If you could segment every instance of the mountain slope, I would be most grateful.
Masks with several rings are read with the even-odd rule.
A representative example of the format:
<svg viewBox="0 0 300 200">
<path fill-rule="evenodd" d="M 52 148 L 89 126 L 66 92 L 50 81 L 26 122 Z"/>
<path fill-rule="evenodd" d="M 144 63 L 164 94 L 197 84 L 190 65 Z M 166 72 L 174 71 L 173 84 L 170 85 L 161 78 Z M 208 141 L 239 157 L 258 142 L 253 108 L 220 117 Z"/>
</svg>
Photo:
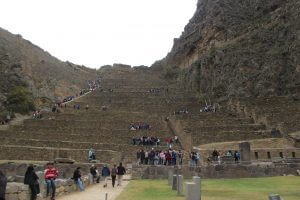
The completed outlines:
<svg viewBox="0 0 300 200">
<path fill-rule="evenodd" d="M 174 45 L 170 53 L 161 61 L 155 64 L 156 69 L 159 66 L 169 70 L 177 70 L 179 67 L 179 74 L 175 77 L 182 82 L 185 87 L 194 90 L 195 92 L 217 98 L 283 95 L 299 95 L 300 80 L 300 1 L 296 0 L 245 0 L 241 1 L 231 0 L 199 0 L 196 11 L 193 17 L 189 22 L 180 38 L 174 40 Z"/>
<path fill-rule="evenodd" d="M 41 103 L 38 99 L 46 99 L 50 101 L 53 101 L 63 97 L 77 93 L 83 88 L 87 86 L 87 80 L 95 80 L 97 76 L 95 70 L 80 66 L 67 62 L 63 62 L 52 56 L 47 52 L 36 46 L 29 41 L 25 40 L 19 35 L 14 35 L 5 30 L 0 28 L 0 107 L 0 111 L 5 109 L 3 105 L 9 92 L 15 87 L 22 85 L 28 88 L 33 94 L 37 103 Z"/>
</svg>

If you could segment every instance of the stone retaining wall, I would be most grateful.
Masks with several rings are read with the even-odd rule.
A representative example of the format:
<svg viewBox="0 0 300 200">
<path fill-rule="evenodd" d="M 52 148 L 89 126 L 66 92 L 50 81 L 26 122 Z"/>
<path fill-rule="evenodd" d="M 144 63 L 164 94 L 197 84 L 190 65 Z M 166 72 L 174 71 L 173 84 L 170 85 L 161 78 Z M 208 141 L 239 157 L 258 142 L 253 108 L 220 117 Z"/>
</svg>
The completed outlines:
<svg viewBox="0 0 300 200">
<path fill-rule="evenodd" d="M 182 166 L 182 168 L 178 169 L 180 174 L 184 176 L 184 178 L 190 178 L 193 176 L 199 176 L 203 178 L 240 178 L 263 177 L 267 177 L 289 175 L 298 175 L 297 170 L 300 170 L 300 164 L 287 164 L 277 163 L 279 164 L 271 163 L 263 163 L 261 164 L 244 165 L 240 164 L 229 164 L 213 165 L 191 168 L 187 166 Z M 132 179 L 168 179 L 168 170 L 173 170 L 175 171 L 174 167 L 158 166 L 133 166 L 132 171 Z"/>
<path fill-rule="evenodd" d="M 7 186 L 6 193 L 6 200 L 29 200 L 30 198 L 30 190 L 27 185 L 25 185 L 22 183 L 13 182 L 9 182 Z M 73 180 L 69 179 L 58 179 L 54 182 L 56 182 L 56 196 L 60 196 L 65 195 L 78 190 L 77 186 L 75 185 Z M 46 199 L 46 185 L 44 181 L 45 180 L 40 180 L 40 187 L 41 193 L 38 197 L 37 199 L 39 200 Z M 85 187 L 89 186 L 90 182 L 88 176 L 84 176 L 83 179 Z"/>
</svg>

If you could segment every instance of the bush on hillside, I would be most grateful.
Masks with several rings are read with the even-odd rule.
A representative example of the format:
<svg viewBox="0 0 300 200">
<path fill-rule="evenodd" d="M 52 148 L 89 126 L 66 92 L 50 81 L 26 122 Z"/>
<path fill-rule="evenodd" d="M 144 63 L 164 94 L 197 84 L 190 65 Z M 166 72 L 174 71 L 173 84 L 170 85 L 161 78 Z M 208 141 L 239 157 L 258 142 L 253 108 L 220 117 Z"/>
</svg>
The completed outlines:
<svg viewBox="0 0 300 200">
<path fill-rule="evenodd" d="M 164 77 L 167 79 L 173 80 L 178 78 L 180 73 L 180 68 L 177 66 L 166 66 L 164 69 Z"/>
<path fill-rule="evenodd" d="M 9 111 L 17 113 L 26 114 L 27 114 L 31 111 L 33 111 L 35 110 L 35 106 L 33 96 L 31 92 L 26 88 L 21 86 L 17 86 L 11 91 L 10 92 L 7 97 L 6 107 L 7 107 Z"/>
</svg>

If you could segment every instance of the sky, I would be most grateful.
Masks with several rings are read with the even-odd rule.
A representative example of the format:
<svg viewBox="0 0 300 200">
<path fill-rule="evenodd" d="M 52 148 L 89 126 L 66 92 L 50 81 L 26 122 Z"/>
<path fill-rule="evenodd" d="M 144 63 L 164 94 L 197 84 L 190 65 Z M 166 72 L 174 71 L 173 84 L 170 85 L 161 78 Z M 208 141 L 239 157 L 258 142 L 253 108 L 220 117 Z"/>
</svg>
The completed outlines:
<svg viewBox="0 0 300 200">
<path fill-rule="evenodd" d="M 161 59 L 166 56 L 171 49 L 173 44 L 173 39 L 179 37 L 184 29 L 184 27 L 192 17 L 196 9 L 197 0 L 25 0 L 0 0 L 1 5 L 0 20 L 0 27 L 1 27 L 15 34 L 20 34 L 26 39 L 42 48 L 61 60 L 71 62 L 93 68 L 98 68 L 104 65 L 116 63 L 128 64 L 134 66 L 145 65 L 149 66 L 157 60 Z"/>
</svg>

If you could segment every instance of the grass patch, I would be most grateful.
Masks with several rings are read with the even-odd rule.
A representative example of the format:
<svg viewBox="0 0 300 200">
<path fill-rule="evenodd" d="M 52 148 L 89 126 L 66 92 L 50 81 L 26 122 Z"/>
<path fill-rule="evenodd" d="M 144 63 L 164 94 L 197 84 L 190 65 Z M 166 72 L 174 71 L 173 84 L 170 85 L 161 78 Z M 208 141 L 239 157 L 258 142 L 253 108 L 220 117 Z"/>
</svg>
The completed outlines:
<svg viewBox="0 0 300 200">
<path fill-rule="evenodd" d="M 176 191 L 172 191 L 170 187 L 168 185 L 166 180 L 158 180 L 160 181 L 152 180 L 143 180 L 139 181 L 131 181 L 125 189 L 117 199 L 118 200 L 183 200 L 184 198 L 183 196 L 179 197 L 176 196 Z"/>
<path fill-rule="evenodd" d="M 264 200 L 268 199 L 268 195 L 274 193 L 279 194 L 286 200 L 299 200 L 300 194 L 300 177 L 272 177 L 270 178 L 260 178 L 238 179 L 203 180 L 202 185 L 202 196 L 204 200 L 250 200 L 248 199 L 257 200 Z M 167 185 L 167 180 L 143 180 L 139 181 L 131 181 L 127 187 L 117 200 L 184 200 L 184 196 L 177 197 L 175 192 Z"/>
</svg>

